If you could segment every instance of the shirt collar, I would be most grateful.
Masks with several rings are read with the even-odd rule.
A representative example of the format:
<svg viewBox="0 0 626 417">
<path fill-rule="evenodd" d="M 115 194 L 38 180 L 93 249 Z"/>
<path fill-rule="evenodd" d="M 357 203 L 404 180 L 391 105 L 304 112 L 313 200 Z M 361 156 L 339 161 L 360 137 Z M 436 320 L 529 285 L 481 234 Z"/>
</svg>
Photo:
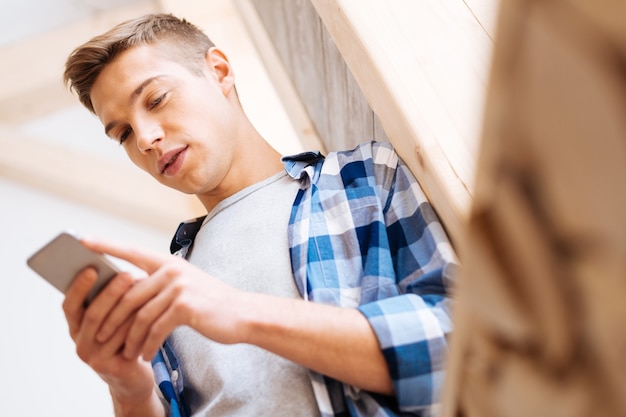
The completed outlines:
<svg viewBox="0 0 626 417">
<path fill-rule="evenodd" d="M 206 217 L 206 215 L 180 223 L 174 236 L 170 244 L 170 252 L 185 257 L 189 250 Z M 293 179 L 303 179 L 304 175 L 312 176 L 306 172 L 306 168 L 313 165 L 319 161 L 324 161 L 324 156 L 318 151 L 308 151 L 294 155 L 286 156 L 281 159 L 284 165 L 286 171 Z"/>
<path fill-rule="evenodd" d="M 305 173 L 306 168 L 318 162 L 324 160 L 324 156 L 318 151 L 307 151 L 296 155 L 286 156 L 281 159 L 288 174 L 295 179 L 301 179 Z"/>
<path fill-rule="evenodd" d="M 173 254 L 177 254 L 183 257 L 185 257 L 203 223 L 203 222 L 207 215 L 180 223 L 170 245 L 170 252 Z"/>
</svg>

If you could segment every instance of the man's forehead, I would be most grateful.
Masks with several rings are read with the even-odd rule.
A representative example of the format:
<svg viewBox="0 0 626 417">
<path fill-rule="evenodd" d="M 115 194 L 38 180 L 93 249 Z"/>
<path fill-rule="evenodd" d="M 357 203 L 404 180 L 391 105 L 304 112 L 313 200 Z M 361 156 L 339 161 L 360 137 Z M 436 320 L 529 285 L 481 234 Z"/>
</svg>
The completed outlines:
<svg viewBox="0 0 626 417">
<path fill-rule="evenodd" d="M 168 74 L 176 70 L 177 64 L 161 57 L 159 53 L 154 53 L 154 48 L 147 46 L 141 46 L 124 51 L 103 68 L 93 84 L 90 95 L 96 114 L 99 114 L 102 109 L 98 109 L 109 102 L 121 100 L 133 100 L 152 82 L 166 78 Z"/>
</svg>

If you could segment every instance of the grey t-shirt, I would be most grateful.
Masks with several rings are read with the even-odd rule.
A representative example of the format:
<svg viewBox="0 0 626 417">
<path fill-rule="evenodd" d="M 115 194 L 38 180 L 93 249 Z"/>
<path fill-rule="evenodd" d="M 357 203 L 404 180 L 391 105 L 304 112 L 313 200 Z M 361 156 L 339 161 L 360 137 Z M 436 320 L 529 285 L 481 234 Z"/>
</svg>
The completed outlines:
<svg viewBox="0 0 626 417">
<path fill-rule="evenodd" d="M 292 275 L 287 236 L 287 227 L 292 204 L 298 189 L 298 182 L 282 172 L 272 177 L 245 189 L 223 201 L 211 211 L 197 235 L 189 259 L 191 263 L 229 284 L 243 290 L 293 298 L 300 298 Z M 185 392 L 194 416 L 283 416 L 320 416 L 307 369 L 257 347 L 245 344 L 225 345 L 210 341 L 186 326 L 174 330 L 171 342 L 181 361 L 185 378 Z"/>
</svg>

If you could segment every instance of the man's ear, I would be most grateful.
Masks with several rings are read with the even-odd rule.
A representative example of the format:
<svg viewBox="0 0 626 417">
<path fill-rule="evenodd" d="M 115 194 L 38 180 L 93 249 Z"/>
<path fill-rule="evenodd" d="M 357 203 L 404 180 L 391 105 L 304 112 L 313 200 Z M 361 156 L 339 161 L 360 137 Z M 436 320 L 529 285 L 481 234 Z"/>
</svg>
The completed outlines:
<svg viewBox="0 0 626 417">
<path fill-rule="evenodd" d="M 220 84 L 222 91 L 225 96 L 228 96 L 234 88 L 234 72 L 225 54 L 221 50 L 216 47 L 212 47 L 207 50 L 205 58 L 206 64 L 211 76 L 215 77 L 216 81 Z"/>
</svg>

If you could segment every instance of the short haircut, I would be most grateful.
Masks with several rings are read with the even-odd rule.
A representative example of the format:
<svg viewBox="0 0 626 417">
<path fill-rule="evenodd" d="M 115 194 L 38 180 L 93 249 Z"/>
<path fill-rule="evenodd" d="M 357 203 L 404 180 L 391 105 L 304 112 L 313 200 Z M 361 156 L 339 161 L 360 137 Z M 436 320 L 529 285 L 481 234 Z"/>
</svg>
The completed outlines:
<svg viewBox="0 0 626 417">
<path fill-rule="evenodd" d="M 163 53 L 169 58 L 179 63 L 198 76 L 202 75 L 202 67 L 207 51 L 215 45 L 199 28 L 184 19 L 180 19 L 170 14 L 150 14 L 138 18 L 126 21 L 117 25 L 105 33 L 95 37 L 77 48 L 71 53 L 66 62 L 64 76 L 64 83 L 77 94 L 80 101 L 90 112 L 95 113 L 90 95 L 93 86 L 101 71 L 121 53 L 131 48 L 139 46 L 160 43 L 164 44 Z"/>
</svg>

